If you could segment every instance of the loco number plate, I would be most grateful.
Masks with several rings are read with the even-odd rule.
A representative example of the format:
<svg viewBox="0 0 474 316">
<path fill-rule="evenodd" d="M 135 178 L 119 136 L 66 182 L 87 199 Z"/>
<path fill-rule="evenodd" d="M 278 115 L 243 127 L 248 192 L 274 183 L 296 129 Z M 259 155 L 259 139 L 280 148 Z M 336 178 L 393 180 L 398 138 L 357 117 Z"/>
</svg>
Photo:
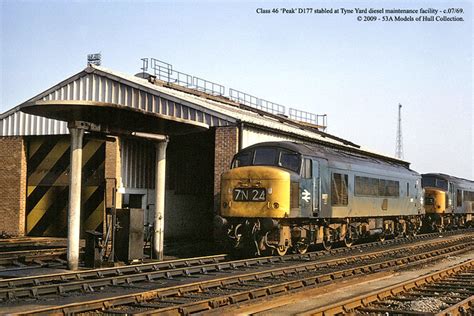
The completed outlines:
<svg viewBox="0 0 474 316">
<path fill-rule="evenodd" d="M 255 202 L 259 202 L 266 201 L 266 189 L 262 188 L 235 188 L 233 191 L 233 200 L 236 201 Z"/>
</svg>

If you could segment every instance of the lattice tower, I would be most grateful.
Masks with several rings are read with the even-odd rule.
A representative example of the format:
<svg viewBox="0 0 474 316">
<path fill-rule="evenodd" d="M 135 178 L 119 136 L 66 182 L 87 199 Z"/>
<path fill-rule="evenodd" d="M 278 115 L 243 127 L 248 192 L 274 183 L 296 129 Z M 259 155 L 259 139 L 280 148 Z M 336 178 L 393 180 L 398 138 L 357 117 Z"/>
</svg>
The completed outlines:
<svg viewBox="0 0 474 316">
<path fill-rule="evenodd" d="M 399 104 L 398 111 L 398 122 L 397 131 L 396 144 L 395 157 L 402 159 L 404 158 L 403 151 L 403 144 L 402 131 L 401 110 L 402 106 L 403 105 Z"/>
</svg>

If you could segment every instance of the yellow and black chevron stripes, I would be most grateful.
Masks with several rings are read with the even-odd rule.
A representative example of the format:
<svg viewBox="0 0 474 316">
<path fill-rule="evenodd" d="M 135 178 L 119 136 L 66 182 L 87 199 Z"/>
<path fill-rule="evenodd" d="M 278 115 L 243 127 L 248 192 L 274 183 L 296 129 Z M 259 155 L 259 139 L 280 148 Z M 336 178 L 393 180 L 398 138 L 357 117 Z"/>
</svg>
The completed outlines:
<svg viewBox="0 0 474 316">
<path fill-rule="evenodd" d="M 69 137 L 49 137 L 42 137 L 30 138 L 28 145 L 28 169 L 27 215 L 26 220 L 27 234 L 31 236 L 67 236 L 67 209 L 69 192 L 68 188 L 70 164 L 70 152 Z M 104 214 L 104 173 L 105 145 L 104 141 L 90 140 L 85 138 L 83 148 L 83 175 L 81 221 L 81 231 L 92 230 L 102 230 L 102 225 Z"/>
</svg>

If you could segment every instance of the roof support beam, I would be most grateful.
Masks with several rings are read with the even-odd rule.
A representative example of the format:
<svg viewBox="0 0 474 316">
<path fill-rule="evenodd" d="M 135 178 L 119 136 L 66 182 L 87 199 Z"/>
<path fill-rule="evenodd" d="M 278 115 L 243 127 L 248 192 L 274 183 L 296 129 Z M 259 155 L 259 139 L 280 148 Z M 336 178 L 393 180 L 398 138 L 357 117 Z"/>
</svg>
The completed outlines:
<svg viewBox="0 0 474 316">
<path fill-rule="evenodd" d="M 68 228 L 67 257 L 68 270 L 77 270 L 79 266 L 79 255 L 80 233 L 80 221 L 81 199 L 82 158 L 82 150 L 84 131 L 84 126 L 79 122 L 72 122 L 68 125 L 71 137 L 71 152 L 70 156 L 71 164 L 71 168 L 69 188 Z"/>
<path fill-rule="evenodd" d="M 153 247 L 153 253 L 155 258 L 159 260 L 163 260 L 164 242 L 164 230 L 165 208 L 165 193 L 166 159 L 166 150 L 168 142 L 168 138 L 155 144 L 156 151 L 155 184 L 155 205 L 154 224 Z"/>
</svg>

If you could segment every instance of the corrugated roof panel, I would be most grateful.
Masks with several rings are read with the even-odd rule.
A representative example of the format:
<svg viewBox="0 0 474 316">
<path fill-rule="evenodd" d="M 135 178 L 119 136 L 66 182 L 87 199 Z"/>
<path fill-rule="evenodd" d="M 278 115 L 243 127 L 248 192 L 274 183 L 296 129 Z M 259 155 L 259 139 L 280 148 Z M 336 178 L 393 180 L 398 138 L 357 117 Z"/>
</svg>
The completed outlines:
<svg viewBox="0 0 474 316">
<path fill-rule="evenodd" d="M 0 119 L 0 136 L 20 136 L 43 135 L 54 135 L 69 134 L 66 122 L 60 121 L 32 115 L 18 111 L 11 114 Z"/>
<path fill-rule="evenodd" d="M 122 182 L 124 187 L 133 189 L 148 188 L 153 188 L 154 180 L 154 147 L 149 143 L 128 139 L 121 139 L 121 156 Z"/>
<path fill-rule="evenodd" d="M 86 70 L 54 87 L 29 101 L 30 102 L 38 100 L 51 101 L 59 100 L 92 101 L 117 104 L 143 110 L 145 111 L 184 118 L 184 113 L 189 112 L 188 119 L 195 120 L 200 122 L 204 121 L 203 115 L 196 115 L 196 111 L 198 112 L 207 110 L 196 108 L 191 110 L 190 107 L 197 107 L 192 103 L 184 104 L 181 100 L 173 97 L 169 98 L 165 95 L 143 84 L 148 83 L 145 79 L 140 84 L 136 84 L 117 78 L 104 77 L 104 73 L 92 68 L 87 68 Z M 224 125 L 230 124 L 218 113 L 214 113 L 210 112 L 209 116 L 218 116 L 222 120 L 208 120 Z M 229 117 L 228 120 L 234 120 Z"/>
</svg>

